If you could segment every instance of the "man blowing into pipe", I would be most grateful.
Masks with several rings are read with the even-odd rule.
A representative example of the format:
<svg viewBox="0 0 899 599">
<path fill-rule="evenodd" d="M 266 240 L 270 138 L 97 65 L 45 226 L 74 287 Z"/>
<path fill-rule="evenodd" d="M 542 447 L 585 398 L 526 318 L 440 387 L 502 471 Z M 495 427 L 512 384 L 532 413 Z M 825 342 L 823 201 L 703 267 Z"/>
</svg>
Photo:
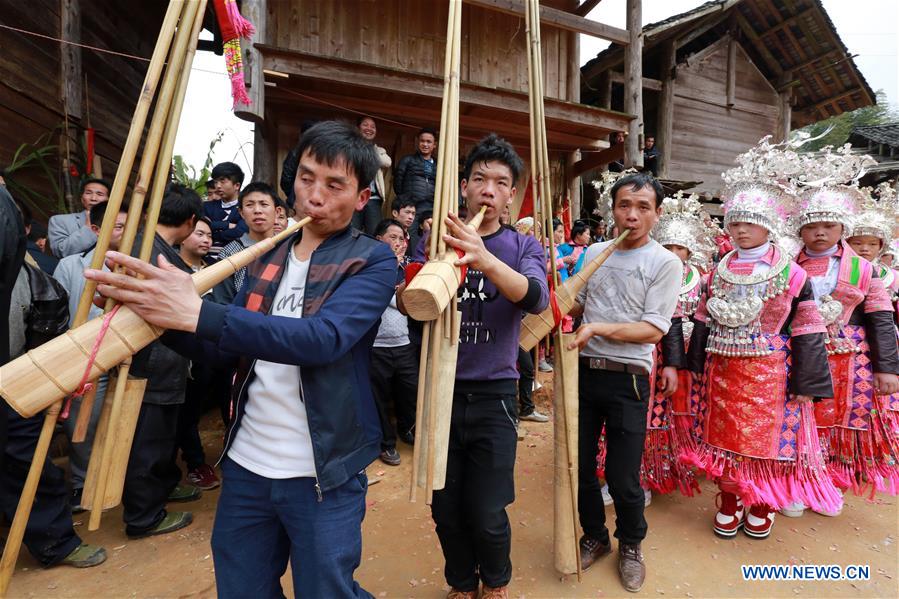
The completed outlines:
<svg viewBox="0 0 899 599">
<path fill-rule="evenodd" d="M 500 216 L 515 196 L 515 184 L 524 166 L 509 143 L 491 134 L 472 149 L 466 161 L 460 189 L 470 216 L 479 212 L 482 206 L 488 207 L 477 231 L 452 214 L 447 218 L 446 244 L 465 253 L 456 263 L 469 266 L 460 290 L 461 328 L 452 410 L 445 488 L 433 493 L 432 514 L 446 562 L 444 571 L 452 599 L 472 599 L 478 596 L 479 583 L 483 583 L 482 599 L 505 599 L 513 568 L 510 560 L 511 530 L 505 507 L 514 501 L 514 468 L 517 440 L 515 421 L 518 373 L 516 367 L 522 311 L 540 313 L 549 303 L 545 253 L 534 237 L 522 235 L 500 223 Z M 416 253 L 415 260 L 424 261 L 425 236 Z"/>
<path fill-rule="evenodd" d="M 124 302 L 149 322 L 171 330 L 162 339 L 182 353 L 210 362 L 230 360 L 238 367 L 233 394 L 234 419 L 227 433 L 222 461 L 223 485 L 213 530 L 212 543 L 219 597 L 282 597 L 281 578 L 290 559 L 295 594 L 300 597 L 371 597 L 352 578 L 361 558 L 361 529 L 367 486 L 364 468 L 379 456 L 381 431 L 369 383 L 369 354 L 380 317 L 394 292 L 397 260 L 388 246 L 349 227 L 351 216 L 368 202 L 370 183 L 379 166 L 374 149 L 354 128 L 335 122 L 321 122 L 305 132 L 298 147 L 300 160 L 294 187 L 299 215 L 311 217 L 311 222 L 249 267 L 246 284 L 230 306 L 201 301 L 189 277 L 161 259 L 158 268 L 110 251 L 109 260 L 145 277 L 142 281 L 128 275 L 87 271 L 85 275 L 99 282 L 99 293 Z"/>
</svg>

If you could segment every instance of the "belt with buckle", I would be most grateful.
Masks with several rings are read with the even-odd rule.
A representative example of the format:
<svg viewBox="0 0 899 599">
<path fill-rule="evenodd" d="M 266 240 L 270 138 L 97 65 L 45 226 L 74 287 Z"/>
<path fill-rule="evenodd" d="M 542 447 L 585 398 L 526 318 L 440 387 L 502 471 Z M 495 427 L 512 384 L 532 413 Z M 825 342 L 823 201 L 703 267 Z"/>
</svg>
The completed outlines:
<svg viewBox="0 0 899 599">
<path fill-rule="evenodd" d="M 638 375 L 648 375 L 649 373 L 643 367 L 616 361 L 607 358 L 581 357 L 578 363 L 587 368 L 593 370 L 605 370 L 615 372 L 620 372 Z"/>
</svg>

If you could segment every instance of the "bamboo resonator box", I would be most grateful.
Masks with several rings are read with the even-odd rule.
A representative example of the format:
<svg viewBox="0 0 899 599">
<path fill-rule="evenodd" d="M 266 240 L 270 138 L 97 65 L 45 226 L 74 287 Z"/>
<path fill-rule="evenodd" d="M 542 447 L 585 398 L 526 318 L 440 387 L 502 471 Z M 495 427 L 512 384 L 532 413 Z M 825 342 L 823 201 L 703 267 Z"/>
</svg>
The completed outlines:
<svg viewBox="0 0 899 599">
<path fill-rule="evenodd" d="M 626 229 L 620 236 L 613 241 L 595 258 L 578 273 L 572 276 L 556 288 L 556 299 L 558 307 L 562 315 L 567 315 L 571 310 L 576 300 L 577 295 L 585 286 L 588 280 L 611 255 L 631 231 Z M 530 351 L 551 332 L 555 325 L 552 307 L 550 307 L 539 314 L 529 314 L 522 321 L 519 343 L 521 348 L 526 351 Z"/>
<path fill-rule="evenodd" d="M 416 320 L 424 322 L 435 320 L 443 311 L 456 294 L 461 283 L 461 269 L 454 264 L 458 257 L 454 251 L 448 250 L 443 257 L 432 259 L 425 263 L 409 284 L 403 294 L 403 302 L 408 314 Z M 480 211 L 467 224 L 478 229 L 485 215 L 486 207 L 482 207 Z"/>
<path fill-rule="evenodd" d="M 80 384 L 96 339 L 103 325 L 103 317 L 98 317 L 30 351 L 0 368 L 0 395 L 23 417 L 31 417 L 74 392 Z M 125 305 L 111 318 L 108 330 L 99 346 L 89 379 L 93 380 L 135 354 L 160 336 L 164 329 L 150 325 Z M 311 218 L 306 217 L 278 234 L 198 272 L 192 276 L 197 291 L 202 294 L 275 247 L 278 243 L 303 227 Z"/>
</svg>

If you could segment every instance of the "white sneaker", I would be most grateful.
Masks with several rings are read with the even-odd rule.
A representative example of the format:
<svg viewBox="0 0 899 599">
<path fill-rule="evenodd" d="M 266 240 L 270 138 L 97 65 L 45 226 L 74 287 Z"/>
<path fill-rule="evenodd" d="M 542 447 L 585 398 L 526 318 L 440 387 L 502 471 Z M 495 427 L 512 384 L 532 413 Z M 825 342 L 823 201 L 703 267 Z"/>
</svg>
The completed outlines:
<svg viewBox="0 0 899 599">
<path fill-rule="evenodd" d="M 536 391 L 542 388 L 542 384 L 537 381 L 535 377 L 532 387 L 532 391 Z"/>
<path fill-rule="evenodd" d="M 792 518 L 798 518 L 802 516 L 806 508 L 806 506 L 801 502 L 793 502 L 778 511 L 784 516 Z"/>
<path fill-rule="evenodd" d="M 541 423 L 549 422 L 549 417 L 546 415 L 535 410 L 529 414 L 520 416 L 519 419 L 525 421 L 529 421 Z"/>
<path fill-rule="evenodd" d="M 553 372 L 553 366 L 547 361 L 544 359 L 539 362 L 538 368 L 540 372 Z"/>
<path fill-rule="evenodd" d="M 601 489 L 603 500 L 604 505 L 607 506 L 613 505 L 613 500 L 609 492 L 608 484 L 604 484 Z"/>
<path fill-rule="evenodd" d="M 644 502 L 644 506 L 647 507 L 651 504 L 652 498 L 652 494 L 650 490 L 648 489 L 644 489 L 644 495 L 645 499 Z"/>
<path fill-rule="evenodd" d="M 834 511 L 816 510 L 812 510 L 817 514 L 828 517 L 836 517 L 840 515 L 842 511 L 842 504 L 840 508 Z"/>
</svg>

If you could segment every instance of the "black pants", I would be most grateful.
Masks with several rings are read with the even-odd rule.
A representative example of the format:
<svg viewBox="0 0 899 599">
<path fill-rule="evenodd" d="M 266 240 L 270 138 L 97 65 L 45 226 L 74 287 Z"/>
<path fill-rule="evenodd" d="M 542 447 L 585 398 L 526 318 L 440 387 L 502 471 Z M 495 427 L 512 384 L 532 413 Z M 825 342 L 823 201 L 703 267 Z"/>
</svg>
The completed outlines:
<svg viewBox="0 0 899 599">
<path fill-rule="evenodd" d="M 616 517 L 616 538 L 625 543 L 632 544 L 641 542 L 646 537 L 647 525 L 644 516 L 644 493 L 640 483 L 640 470 L 645 437 L 649 392 L 648 376 L 589 369 L 581 365 L 579 372 L 578 464 L 578 507 L 580 523 L 586 535 L 601 541 L 607 541 L 609 537 L 600 485 L 596 474 L 598 441 L 604 424 L 606 433 L 607 451 L 605 467 L 606 482 L 614 502 Z"/>
<path fill-rule="evenodd" d="M 505 507 L 514 501 L 514 467 L 516 454 L 517 436 L 513 419 L 515 400 L 514 394 L 474 394 L 454 393 L 445 488 L 433 493 L 432 514 L 445 559 L 445 577 L 450 586 L 463 591 L 477 591 L 479 579 L 489 587 L 506 586 L 511 579 L 512 567 L 510 558 L 511 529 Z"/>
<path fill-rule="evenodd" d="M 209 371 L 210 381 L 208 389 L 208 400 L 220 410 L 222 420 L 225 430 L 228 430 L 230 424 L 231 394 L 232 386 L 235 374 L 234 369 L 223 369 L 212 367 Z"/>
<path fill-rule="evenodd" d="M 59 562 L 80 545 L 82 541 L 74 531 L 64 471 L 46 459 L 24 535 L 24 543 L 32 555 L 45 567 Z M 2 510 L 7 519 L 12 521 L 33 459 L 44 418 L 43 413 L 24 420 L 3 401 L 3 419 L 8 429 L 8 437 L 3 458 L 2 481 Z"/>
<path fill-rule="evenodd" d="M 378 411 L 382 433 L 381 449 L 396 448 L 397 431 L 404 433 L 413 431 L 415 423 L 419 364 L 419 354 L 414 343 L 398 347 L 373 347 L 371 353 L 371 363 L 370 374 L 372 389 Z M 394 400 L 396 420 L 396 428 L 390 420 L 389 407 L 391 396 Z"/>
<path fill-rule="evenodd" d="M 520 378 L 518 382 L 518 398 L 519 416 L 525 416 L 535 412 L 535 407 L 532 397 L 535 372 L 534 363 L 532 354 L 519 347 L 518 354 L 518 366 Z"/>
<path fill-rule="evenodd" d="M 204 464 L 206 460 L 198 429 L 200 418 L 202 414 L 206 397 L 209 392 L 210 376 L 208 368 L 201 364 L 193 364 L 191 368 L 191 375 L 186 384 L 185 401 L 179 414 L 176 442 L 189 471 Z"/>
<path fill-rule="evenodd" d="M 178 420 L 181 405 L 156 405 L 144 403 L 141 407 L 126 473 L 123 497 L 123 519 L 126 524 L 126 534 L 137 535 L 154 528 L 166 515 L 165 505 L 169 496 L 181 479 L 181 472 L 175 462 L 177 448 L 176 439 Z"/>
</svg>

